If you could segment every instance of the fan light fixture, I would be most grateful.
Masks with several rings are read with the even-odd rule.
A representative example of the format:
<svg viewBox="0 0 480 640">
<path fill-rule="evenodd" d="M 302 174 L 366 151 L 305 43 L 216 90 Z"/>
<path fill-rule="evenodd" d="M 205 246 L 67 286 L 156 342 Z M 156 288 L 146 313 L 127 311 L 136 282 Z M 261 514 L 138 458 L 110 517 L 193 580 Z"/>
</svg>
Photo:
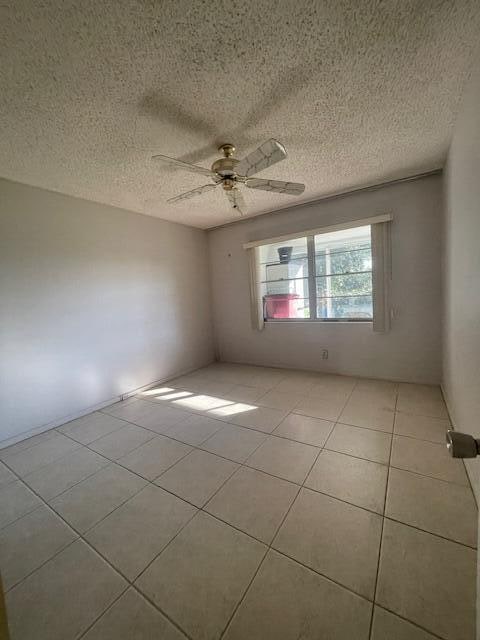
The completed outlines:
<svg viewBox="0 0 480 640">
<path fill-rule="evenodd" d="M 286 158 L 287 154 L 284 146 L 275 139 L 269 139 L 254 151 L 241 160 L 234 158 L 235 146 L 229 143 L 220 146 L 219 151 L 223 152 L 223 157 L 215 161 L 210 169 L 162 155 L 154 155 L 152 159 L 180 169 L 210 177 L 213 183 L 200 186 L 167 200 L 168 203 L 176 203 L 205 193 L 221 186 L 232 207 L 242 215 L 246 214 L 246 208 L 242 193 L 238 186 L 242 184 L 249 188 L 291 195 L 301 195 L 305 189 L 305 184 L 276 180 L 255 178 L 251 176 Z"/>
</svg>

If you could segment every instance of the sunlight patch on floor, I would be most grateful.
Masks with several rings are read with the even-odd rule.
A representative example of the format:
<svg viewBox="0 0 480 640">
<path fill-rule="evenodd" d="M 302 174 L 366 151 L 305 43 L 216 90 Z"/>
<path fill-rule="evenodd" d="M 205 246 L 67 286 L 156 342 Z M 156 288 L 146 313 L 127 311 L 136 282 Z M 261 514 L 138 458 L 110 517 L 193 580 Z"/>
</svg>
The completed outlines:
<svg viewBox="0 0 480 640">
<path fill-rule="evenodd" d="M 150 396 L 173 392 L 176 390 L 174 388 L 166 387 L 163 387 L 159 388 L 155 388 L 144 391 L 138 394 L 141 396 Z"/>
<path fill-rule="evenodd" d="M 234 403 L 217 408 L 209 411 L 209 413 L 220 416 L 224 416 L 233 415 L 253 410 L 258 408 L 257 406 L 241 403 Z"/>
</svg>

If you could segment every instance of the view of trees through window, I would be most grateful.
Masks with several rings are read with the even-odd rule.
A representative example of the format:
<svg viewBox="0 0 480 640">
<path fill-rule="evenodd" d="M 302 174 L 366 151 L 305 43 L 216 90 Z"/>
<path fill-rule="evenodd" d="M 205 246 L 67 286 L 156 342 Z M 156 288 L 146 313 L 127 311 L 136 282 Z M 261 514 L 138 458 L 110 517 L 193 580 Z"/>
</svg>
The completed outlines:
<svg viewBox="0 0 480 640">
<path fill-rule="evenodd" d="M 370 226 L 366 226 L 306 237 L 293 239 L 260 247 L 260 262 L 261 282 L 265 320 L 306 319 L 331 320 L 372 320 L 372 266 Z M 311 264 L 315 265 L 314 273 L 308 272 Z M 310 303 L 314 298 L 315 308 L 310 310 Z M 309 296 L 312 288 L 315 295 Z"/>
<path fill-rule="evenodd" d="M 315 236 L 315 249 L 317 314 L 317 318 L 336 319 L 340 318 L 351 319 L 372 319 L 372 267 L 370 226 L 319 235 Z"/>
</svg>

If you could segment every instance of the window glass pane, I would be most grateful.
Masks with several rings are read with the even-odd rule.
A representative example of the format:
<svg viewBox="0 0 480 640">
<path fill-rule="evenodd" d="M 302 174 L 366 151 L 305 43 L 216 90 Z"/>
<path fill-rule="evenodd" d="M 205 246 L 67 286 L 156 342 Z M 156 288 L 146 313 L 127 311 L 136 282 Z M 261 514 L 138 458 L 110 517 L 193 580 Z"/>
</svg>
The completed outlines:
<svg viewBox="0 0 480 640">
<path fill-rule="evenodd" d="M 370 226 L 366 226 L 323 234 L 315 235 L 316 275 L 323 275 L 371 270 L 372 266 L 371 257 L 371 239 Z"/>
<path fill-rule="evenodd" d="M 351 272 L 359 272 L 372 269 L 371 249 L 370 246 L 367 247 L 352 250 L 340 251 L 332 251 L 327 258 L 326 251 L 316 252 L 316 271 L 317 275 L 339 274 Z"/>
<path fill-rule="evenodd" d="M 326 297 L 350 295 L 351 296 L 356 295 L 371 294 L 372 288 L 372 276 L 370 271 L 365 273 L 359 273 L 342 275 L 322 276 L 316 278 L 317 297 Z"/>
<path fill-rule="evenodd" d="M 365 295 L 363 296 L 354 296 L 323 298 L 317 298 L 317 314 L 318 318 L 329 319 L 369 319 L 373 318 L 372 295 Z"/>
<path fill-rule="evenodd" d="M 296 319 L 309 318 L 308 263 L 306 238 L 300 238 L 287 241 L 260 246 L 260 268 L 261 284 L 265 319 Z"/>
<path fill-rule="evenodd" d="M 309 318 L 309 301 L 308 280 L 303 278 L 280 282 L 262 283 L 262 295 L 264 307 L 264 315 L 265 319 L 295 319 Z"/>
<path fill-rule="evenodd" d="M 315 236 L 316 293 L 317 297 L 317 318 L 322 319 L 372 319 L 372 267 L 370 226 L 365 226 L 328 233 Z"/>
<path fill-rule="evenodd" d="M 296 238 L 286 241 L 265 245 L 260 247 L 260 262 L 268 264 L 277 263 L 277 264 L 284 263 L 288 256 L 292 259 L 296 260 L 300 258 L 307 258 L 307 238 Z"/>
</svg>

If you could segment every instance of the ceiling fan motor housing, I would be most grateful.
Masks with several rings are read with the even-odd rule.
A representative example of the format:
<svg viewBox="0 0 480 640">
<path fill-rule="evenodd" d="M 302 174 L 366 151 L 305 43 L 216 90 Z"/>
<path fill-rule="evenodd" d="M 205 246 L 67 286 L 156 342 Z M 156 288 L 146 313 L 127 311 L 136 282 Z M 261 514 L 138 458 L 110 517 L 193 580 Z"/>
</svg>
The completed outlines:
<svg viewBox="0 0 480 640">
<path fill-rule="evenodd" d="M 235 167 L 240 161 L 231 157 L 227 157 L 216 160 L 212 165 L 211 170 L 225 178 L 232 178 L 236 177 Z"/>
<path fill-rule="evenodd" d="M 279 180 L 251 178 L 257 173 L 286 158 L 287 156 L 284 146 L 278 141 L 272 138 L 265 142 L 241 160 L 234 159 L 235 148 L 233 144 L 227 142 L 218 149 L 224 156 L 216 160 L 209 169 L 174 158 L 159 154 L 152 158 L 177 168 L 182 168 L 187 171 L 208 176 L 214 183 L 205 184 L 167 200 L 171 204 L 203 194 L 221 186 L 232 207 L 243 215 L 246 209 L 242 193 L 238 187 L 241 183 L 248 188 L 293 195 L 300 195 L 306 189 L 304 184 L 289 182 Z"/>
</svg>

